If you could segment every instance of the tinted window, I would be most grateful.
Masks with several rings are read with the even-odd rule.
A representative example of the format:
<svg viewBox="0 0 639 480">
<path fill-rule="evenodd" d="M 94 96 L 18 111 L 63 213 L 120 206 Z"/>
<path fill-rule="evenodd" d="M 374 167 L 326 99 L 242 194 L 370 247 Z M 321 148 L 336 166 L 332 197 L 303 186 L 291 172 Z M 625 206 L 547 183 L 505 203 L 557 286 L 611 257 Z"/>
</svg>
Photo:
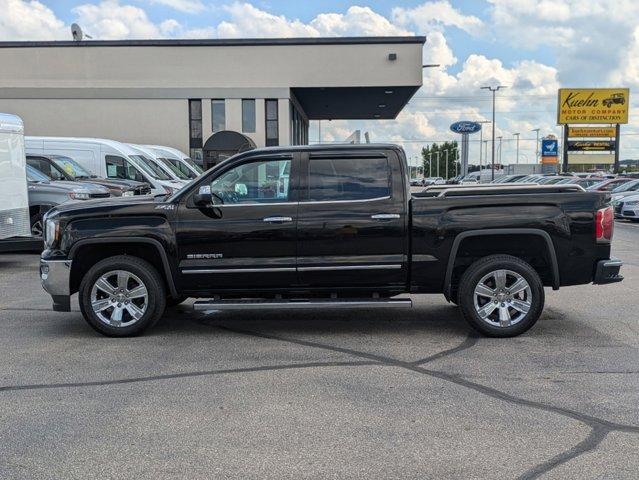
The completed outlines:
<svg viewBox="0 0 639 480">
<path fill-rule="evenodd" d="M 216 132 L 225 130 L 225 100 L 221 99 L 215 99 L 211 101 L 212 117 L 212 132 Z"/>
<path fill-rule="evenodd" d="M 359 159 L 311 159 L 309 163 L 309 200 L 314 201 L 359 200 L 370 199 L 390 196 L 390 173 L 387 158 L 361 158 Z"/>
<path fill-rule="evenodd" d="M 251 133 L 255 132 L 255 127 L 256 123 L 255 118 L 255 99 L 242 99 L 242 131 Z"/>
<path fill-rule="evenodd" d="M 248 203 L 262 203 L 285 202 L 289 200 L 289 181 L 291 164 L 291 160 L 268 160 L 244 164 L 231 169 L 212 181 L 210 191 L 223 200 L 225 204 Z"/>
</svg>

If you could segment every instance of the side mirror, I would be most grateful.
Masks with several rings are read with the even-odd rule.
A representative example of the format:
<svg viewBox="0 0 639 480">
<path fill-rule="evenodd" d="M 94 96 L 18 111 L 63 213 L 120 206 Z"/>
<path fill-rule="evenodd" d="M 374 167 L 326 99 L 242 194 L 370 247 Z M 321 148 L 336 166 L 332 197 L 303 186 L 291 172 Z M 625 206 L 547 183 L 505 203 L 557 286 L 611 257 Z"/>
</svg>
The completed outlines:
<svg viewBox="0 0 639 480">
<path fill-rule="evenodd" d="M 193 196 L 193 200 L 195 205 L 199 207 L 208 207 L 212 206 L 213 202 L 213 195 L 209 192 L 204 192 L 200 191 Z"/>
</svg>

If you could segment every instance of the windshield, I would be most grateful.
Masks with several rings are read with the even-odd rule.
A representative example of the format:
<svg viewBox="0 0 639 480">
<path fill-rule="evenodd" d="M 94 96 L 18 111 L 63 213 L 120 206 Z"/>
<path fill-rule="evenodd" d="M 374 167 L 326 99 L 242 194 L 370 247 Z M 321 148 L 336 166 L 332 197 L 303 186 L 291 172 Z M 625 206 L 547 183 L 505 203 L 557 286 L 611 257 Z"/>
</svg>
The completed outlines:
<svg viewBox="0 0 639 480">
<path fill-rule="evenodd" d="M 187 180 L 191 178 L 185 173 L 176 165 L 170 160 L 166 158 L 161 157 L 157 157 L 157 160 L 163 164 L 173 172 L 178 178 Z"/>
<path fill-rule="evenodd" d="M 69 175 L 75 178 L 89 178 L 93 175 L 86 170 L 71 158 L 62 156 L 52 156 L 51 158 L 55 165 L 57 166 Z"/>
<path fill-rule="evenodd" d="M 33 167 L 27 164 L 26 168 L 26 172 L 27 180 L 33 182 L 46 182 L 48 183 L 50 179 L 45 175 Z"/>
<path fill-rule="evenodd" d="M 171 179 L 168 174 L 163 171 L 158 165 L 151 160 L 141 155 L 130 155 L 130 158 L 134 159 L 138 165 L 155 179 L 164 180 L 169 180 Z"/>
<path fill-rule="evenodd" d="M 203 173 L 203 169 L 189 157 L 185 157 L 187 158 L 183 158 L 183 162 L 184 161 L 189 165 L 199 174 Z"/>
<path fill-rule="evenodd" d="M 626 182 L 619 186 L 618 186 L 612 190 L 612 193 L 618 193 L 626 191 L 632 191 L 636 190 L 639 186 L 639 180 L 636 180 L 632 181 Z"/>
</svg>

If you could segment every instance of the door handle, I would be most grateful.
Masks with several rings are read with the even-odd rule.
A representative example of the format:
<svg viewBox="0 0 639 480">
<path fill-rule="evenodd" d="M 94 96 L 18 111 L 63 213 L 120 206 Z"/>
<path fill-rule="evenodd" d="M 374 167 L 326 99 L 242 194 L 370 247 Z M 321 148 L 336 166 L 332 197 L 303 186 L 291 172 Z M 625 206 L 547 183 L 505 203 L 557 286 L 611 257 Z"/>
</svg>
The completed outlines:
<svg viewBox="0 0 639 480">
<path fill-rule="evenodd" d="M 378 220 L 384 220 L 399 219 L 400 215 L 398 214 L 382 213 L 380 214 L 375 214 L 371 215 L 371 219 Z"/>
<path fill-rule="evenodd" d="M 265 222 L 272 223 L 282 223 L 291 222 L 292 218 L 291 217 L 279 216 L 275 216 L 271 217 L 267 217 L 263 218 L 264 223 Z"/>
</svg>

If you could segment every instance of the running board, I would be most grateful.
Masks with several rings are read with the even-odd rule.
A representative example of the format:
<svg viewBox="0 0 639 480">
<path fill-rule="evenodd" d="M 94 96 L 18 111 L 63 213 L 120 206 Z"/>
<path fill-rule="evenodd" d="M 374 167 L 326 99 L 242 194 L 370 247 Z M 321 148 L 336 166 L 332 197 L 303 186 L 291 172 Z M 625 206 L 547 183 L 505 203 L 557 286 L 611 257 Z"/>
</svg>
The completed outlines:
<svg viewBox="0 0 639 480">
<path fill-rule="evenodd" d="M 408 308 L 412 307 L 412 299 L 329 299 L 307 300 L 283 300 L 228 300 L 206 301 L 196 301 L 193 306 L 194 310 L 198 311 L 227 310 L 225 311 L 254 309 L 265 310 L 304 309 L 334 308 L 336 309 L 345 308 Z"/>
</svg>

